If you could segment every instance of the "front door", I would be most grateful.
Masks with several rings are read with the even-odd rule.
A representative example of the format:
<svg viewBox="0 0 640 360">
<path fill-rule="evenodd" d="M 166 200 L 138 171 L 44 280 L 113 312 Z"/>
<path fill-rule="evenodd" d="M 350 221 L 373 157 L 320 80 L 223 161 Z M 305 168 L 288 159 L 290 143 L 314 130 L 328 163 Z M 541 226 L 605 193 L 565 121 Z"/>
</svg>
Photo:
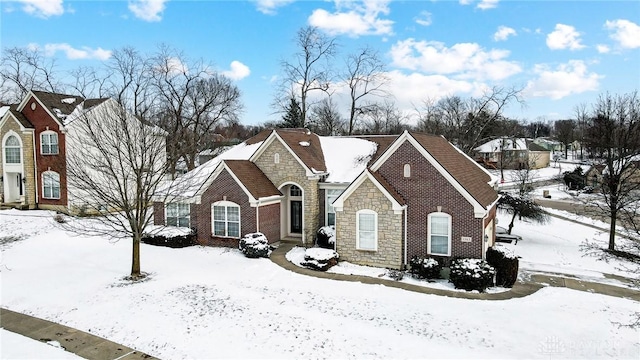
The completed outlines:
<svg viewBox="0 0 640 360">
<path fill-rule="evenodd" d="M 292 200 L 290 203 L 290 233 L 301 234 L 302 232 L 302 201 Z"/>
<path fill-rule="evenodd" d="M 10 203 L 13 202 L 19 202 L 23 193 L 22 175 L 19 173 L 6 173 L 5 179 L 7 179 L 7 183 L 5 189 L 5 195 L 4 202 Z"/>
</svg>

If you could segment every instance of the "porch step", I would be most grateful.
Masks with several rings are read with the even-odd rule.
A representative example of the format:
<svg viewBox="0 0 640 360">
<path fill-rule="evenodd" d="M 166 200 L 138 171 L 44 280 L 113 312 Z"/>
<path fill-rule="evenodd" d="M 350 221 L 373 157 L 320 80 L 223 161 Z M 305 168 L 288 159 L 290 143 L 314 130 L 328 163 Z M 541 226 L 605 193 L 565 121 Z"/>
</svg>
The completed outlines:
<svg viewBox="0 0 640 360">
<path fill-rule="evenodd" d="M 291 237 L 285 237 L 281 239 L 280 242 L 285 243 L 291 243 L 299 245 L 302 245 L 302 240 L 301 238 Z"/>
</svg>

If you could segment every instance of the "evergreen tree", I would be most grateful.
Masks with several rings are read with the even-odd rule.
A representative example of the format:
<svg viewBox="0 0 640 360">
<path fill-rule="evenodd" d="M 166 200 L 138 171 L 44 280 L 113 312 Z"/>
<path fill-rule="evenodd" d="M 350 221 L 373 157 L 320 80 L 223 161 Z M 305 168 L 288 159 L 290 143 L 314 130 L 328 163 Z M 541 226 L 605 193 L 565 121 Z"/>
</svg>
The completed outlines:
<svg viewBox="0 0 640 360">
<path fill-rule="evenodd" d="M 295 97 L 291 95 L 290 102 L 282 119 L 282 121 L 279 126 L 282 128 L 301 128 L 305 126 L 303 121 L 301 109 L 299 103 Z"/>
</svg>

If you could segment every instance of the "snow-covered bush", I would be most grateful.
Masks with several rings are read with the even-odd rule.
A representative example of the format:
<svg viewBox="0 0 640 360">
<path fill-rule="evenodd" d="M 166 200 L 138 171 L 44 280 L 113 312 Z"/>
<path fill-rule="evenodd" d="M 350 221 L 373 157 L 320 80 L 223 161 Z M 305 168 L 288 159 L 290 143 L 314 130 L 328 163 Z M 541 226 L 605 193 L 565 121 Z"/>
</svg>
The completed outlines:
<svg viewBox="0 0 640 360">
<path fill-rule="evenodd" d="M 484 292 L 489 287 L 493 285 L 493 280 L 495 273 L 495 269 L 485 261 L 480 259 L 456 258 L 451 261 L 450 266 L 450 277 L 449 281 L 454 284 L 455 288 L 469 291 L 476 290 L 480 292 Z"/>
<path fill-rule="evenodd" d="M 517 279 L 519 264 L 518 257 L 510 250 L 501 246 L 495 246 L 488 249 L 486 255 L 486 259 L 489 264 L 495 268 L 496 272 L 496 286 L 511 287 L 514 285 Z"/>
<path fill-rule="evenodd" d="M 64 214 L 60 213 L 56 213 L 53 217 L 54 221 L 61 224 L 67 223 L 68 221 L 67 217 Z"/>
<path fill-rule="evenodd" d="M 171 227 L 165 227 L 158 230 L 151 230 L 151 232 L 142 235 L 141 242 L 146 244 L 174 248 L 181 248 L 195 245 L 197 244 L 196 237 L 196 232 L 194 229 Z"/>
<path fill-rule="evenodd" d="M 249 258 L 268 257 L 270 248 L 269 247 L 267 237 L 263 234 L 259 232 L 246 234 L 239 242 L 239 248 L 245 256 Z"/>
<path fill-rule="evenodd" d="M 334 249 L 336 237 L 335 236 L 335 226 L 325 226 L 318 229 L 316 236 L 316 245 L 322 248 L 329 249 Z"/>
<path fill-rule="evenodd" d="M 400 270 L 388 269 L 386 275 L 390 277 L 392 279 L 396 281 L 398 281 L 402 280 L 404 276 L 404 272 Z"/>
<path fill-rule="evenodd" d="M 411 258 L 410 263 L 410 271 L 412 275 L 416 278 L 421 279 L 435 279 L 440 278 L 440 274 L 442 269 L 442 266 L 436 259 L 428 257 L 426 258 L 416 255 Z"/>
<path fill-rule="evenodd" d="M 325 271 L 337 264 L 339 256 L 334 250 L 315 247 L 311 248 L 305 250 L 304 261 L 300 263 L 303 266 L 314 270 Z"/>
</svg>

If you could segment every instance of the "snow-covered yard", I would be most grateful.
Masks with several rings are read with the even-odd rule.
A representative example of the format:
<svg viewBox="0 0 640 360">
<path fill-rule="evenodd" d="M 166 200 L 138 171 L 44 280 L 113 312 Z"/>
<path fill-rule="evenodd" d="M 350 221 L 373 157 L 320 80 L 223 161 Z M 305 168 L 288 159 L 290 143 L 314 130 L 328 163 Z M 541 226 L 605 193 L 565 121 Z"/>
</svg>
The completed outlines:
<svg viewBox="0 0 640 360">
<path fill-rule="evenodd" d="M 414 293 L 389 287 L 314 278 L 286 271 L 266 259 L 247 259 L 238 250 L 202 247 L 174 249 L 142 245 L 142 269 L 152 275 L 146 282 L 131 284 L 121 280 L 130 267 L 130 242 L 72 236 L 57 228 L 48 211 L 0 211 L 0 240 L 14 236 L 18 240 L 0 246 L 1 302 L 3 307 L 62 323 L 112 340 L 161 358 L 486 358 L 638 358 L 640 351 L 639 331 L 616 325 L 626 322 L 639 307 L 637 301 L 559 288 L 545 288 L 530 296 L 504 301 L 469 300 Z M 583 228 L 568 228 L 568 222 L 538 227 L 519 223 L 514 230 L 525 239 L 512 248 L 522 256 L 523 267 L 563 270 L 595 278 L 601 272 L 615 272 L 615 266 L 580 257 L 577 247 L 582 238 L 592 236 Z"/>
</svg>

